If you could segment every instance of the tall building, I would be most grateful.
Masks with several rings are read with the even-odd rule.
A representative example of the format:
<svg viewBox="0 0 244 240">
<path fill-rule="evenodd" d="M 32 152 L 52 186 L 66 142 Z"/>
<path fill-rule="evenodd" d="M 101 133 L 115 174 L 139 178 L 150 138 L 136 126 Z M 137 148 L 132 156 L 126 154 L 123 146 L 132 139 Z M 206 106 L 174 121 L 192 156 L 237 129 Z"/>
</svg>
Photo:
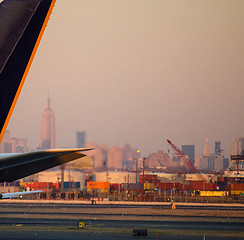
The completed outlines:
<svg viewBox="0 0 244 240">
<path fill-rule="evenodd" d="M 0 145 L 0 152 L 3 153 L 20 153 L 27 152 L 27 139 L 23 138 L 10 138 L 10 132 L 7 130 L 4 135 L 4 136 Z"/>
<path fill-rule="evenodd" d="M 40 149 L 46 149 L 55 148 L 56 146 L 55 141 L 56 143 L 56 135 L 55 130 L 56 132 L 55 123 L 55 116 L 53 111 L 50 107 L 50 99 L 48 96 L 46 108 L 44 110 L 42 116 L 41 123 L 40 142 Z"/>
<path fill-rule="evenodd" d="M 233 142 L 231 144 L 231 155 L 244 155 L 244 137 L 238 137 L 236 138 L 235 138 Z M 240 161 L 239 164 L 239 168 L 240 170 L 244 170 L 244 161 Z M 233 165 L 234 161 L 230 161 L 230 166 Z"/>
<path fill-rule="evenodd" d="M 96 170 L 104 171 L 107 170 L 107 158 L 108 146 L 104 144 L 104 145 L 99 146 L 92 142 L 88 142 L 86 145 L 87 148 L 95 148 L 94 150 L 86 152 L 86 155 L 93 159 L 93 165 Z"/>
<path fill-rule="evenodd" d="M 169 167 L 173 167 L 178 166 L 178 163 L 174 162 L 173 162 L 168 153 L 166 153 L 162 150 L 159 150 L 155 153 L 151 153 L 148 158 L 145 164 L 146 167 L 149 168 L 156 168 Z"/>
<path fill-rule="evenodd" d="M 205 171 L 220 171 L 224 169 L 224 157 L 222 155 L 218 155 L 214 153 L 207 156 L 200 156 L 199 162 L 200 161 L 199 165 L 199 169 Z"/>
<path fill-rule="evenodd" d="M 203 156 L 209 156 L 210 155 L 210 151 L 208 138 L 206 138 L 205 143 L 203 154 Z"/>
<path fill-rule="evenodd" d="M 125 170 L 131 170 L 136 168 L 136 162 L 140 157 L 140 151 L 137 149 L 132 147 L 128 144 L 126 144 L 126 145 L 122 147 L 122 168 Z"/>
<path fill-rule="evenodd" d="M 215 154 L 220 155 L 221 155 L 221 150 L 222 152 L 221 147 L 221 142 L 219 141 L 215 141 Z"/>
<path fill-rule="evenodd" d="M 122 149 L 120 147 L 115 146 L 111 147 L 108 151 L 107 160 L 107 165 L 108 169 L 122 169 Z"/>
<path fill-rule="evenodd" d="M 238 137 L 236 138 L 235 138 L 233 142 L 231 144 L 231 155 L 240 155 L 244 154 L 244 138 L 242 137 Z"/>
<path fill-rule="evenodd" d="M 224 169 L 225 165 L 224 164 L 224 158 L 222 154 L 221 153 L 221 143 L 219 142 L 215 142 L 215 153 L 210 154 L 210 149 L 209 145 L 208 138 L 206 138 L 205 143 L 203 154 L 204 155 L 198 156 L 197 155 L 196 160 L 197 164 L 194 165 L 200 170 L 210 172 L 208 171 L 214 172 L 212 171 L 218 172 Z"/>
<path fill-rule="evenodd" d="M 77 131 L 76 134 L 76 142 L 77 148 L 84 148 L 86 143 L 86 132 L 84 131 L 81 132 Z"/>
<path fill-rule="evenodd" d="M 182 152 L 186 155 L 187 155 L 189 160 L 191 161 L 194 166 L 195 162 L 195 145 L 182 145 Z"/>
</svg>

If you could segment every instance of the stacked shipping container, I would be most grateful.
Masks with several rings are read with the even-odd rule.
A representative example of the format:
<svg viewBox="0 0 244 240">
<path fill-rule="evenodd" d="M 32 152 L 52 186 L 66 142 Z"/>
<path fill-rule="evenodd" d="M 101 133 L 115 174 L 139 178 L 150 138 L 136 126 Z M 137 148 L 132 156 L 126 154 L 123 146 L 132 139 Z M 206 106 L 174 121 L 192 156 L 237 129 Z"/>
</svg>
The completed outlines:
<svg viewBox="0 0 244 240">
<path fill-rule="evenodd" d="M 87 181 L 87 192 L 92 193 L 93 191 L 97 191 L 103 193 L 109 193 L 109 182 L 93 182 L 89 181 L 88 183 Z"/>
</svg>

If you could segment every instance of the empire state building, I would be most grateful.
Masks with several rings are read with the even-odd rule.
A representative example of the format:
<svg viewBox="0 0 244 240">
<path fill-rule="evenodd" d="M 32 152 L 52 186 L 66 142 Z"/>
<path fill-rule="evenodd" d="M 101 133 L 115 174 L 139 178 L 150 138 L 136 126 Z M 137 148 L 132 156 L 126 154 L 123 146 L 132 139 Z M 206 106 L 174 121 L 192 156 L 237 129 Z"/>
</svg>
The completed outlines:
<svg viewBox="0 0 244 240">
<path fill-rule="evenodd" d="M 42 114 L 41 124 L 40 141 L 40 149 L 46 149 L 55 148 L 55 142 L 56 138 L 55 131 L 55 116 L 53 111 L 50 107 L 50 99 L 48 96 L 46 108 L 44 110 Z"/>
</svg>

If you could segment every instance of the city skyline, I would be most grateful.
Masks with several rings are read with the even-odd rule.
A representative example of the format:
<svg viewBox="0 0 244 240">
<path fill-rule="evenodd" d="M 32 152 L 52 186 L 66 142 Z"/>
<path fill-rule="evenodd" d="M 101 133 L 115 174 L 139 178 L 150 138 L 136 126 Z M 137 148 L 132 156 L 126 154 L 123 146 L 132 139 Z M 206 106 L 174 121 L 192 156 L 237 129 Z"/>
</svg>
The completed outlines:
<svg viewBox="0 0 244 240">
<path fill-rule="evenodd" d="M 244 85 L 243 77 L 244 47 L 244 31 L 242 25 L 244 18 L 242 11 L 244 4 L 242 0 L 231 3 L 227 1 L 184 1 L 180 3 L 172 1 L 119 1 L 115 3 L 111 1 L 92 2 L 82 1 L 73 1 L 71 6 L 65 1 L 57 1 L 41 43 L 9 124 L 8 128 L 14 136 L 28 138 L 31 149 L 35 148 L 40 140 L 39 132 L 41 115 L 48 88 L 52 99 L 52 106 L 55 110 L 57 134 L 57 147 L 75 147 L 75 131 L 87 131 L 87 141 L 93 141 L 99 144 L 106 143 L 110 145 L 124 145 L 128 143 L 139 148 L 144 156 L 159 149 L 169 149 L 166 139 L 172 140 L 177 146 L 196 144 L 196 154 L 200 154 L 204 146 L 204 139 L 208 137 L 212 153 L 214 141 L 220 141 L 224 150 L 223 154 L 228 157 L 230 150 L 230 143 L 234 138 L 243 136 L 244 117 L 242 112 L 244 99 L 242 92 Z"/>
<path fill-rule="evenodd" d="M 40 144 L 34 149 L 46 149 L 55 148 L 56 138 L 56 134 L 55 115 L 53 110 L 50 106 L 52 102 L 48 93 L 48 97 L 46 101 L 46 106 L 43 111 L 41 116 L 40 139 Z M 86 140 L 86 131 L 76 131 L 76 147 L 79 148 L 92 147 L 96 147 L 98 143 L 91 141 L 87 143 Z M 206 137 L 204 147 L 202 152 L 197 155 L 209 156 L 215 152 L 220 155 L 222 154 L 223 150 L 221 147 L 221 142 L 215 140 L 215 148 L 213 152 L 212 149 L 209 145 L 209 141 Z M 188 156 L 190 160 L 194 163 L 195 161 L 195 144 L 189 145 L 182 144 L 181 147 L 184 154 Z M 126 148 L 127 144 L 130 148 L 131 147 L 128 143 L 124 145 L 112 145 L 110 147 L 107 143 L 103 143 L 100 145 L 108 149 L 109 148 L 113 151 L 115 149 L 122 148 Z M 7 130 L 3 140 L 2 148 L 5 141 L 10 142 L 11 140 L 16 141 L 15 137 L 10 138 L 10 134 L 9 130 Z M 233 144 L 236 140 L 241 139 L 243 140 L 244 138 L 240 137 L 236 137 L 230 144 L 230 152 L 233 152 Z M 25 146 L 24 148 L 26 152 L 28 148 L 27 139 L 25 139 Z M 140 149 L 136 148 L 136 146 L 133 146 L 135 152 L 138 151 L 140 152 Z M 151 155 L 156 153 L 150 152 L 147 157 L 151 158 Z M 158 149 L 157 151 L 161 152 L 162 151 L 166 151 L 166 149 Z M 13 148 L 15 148 L 15 144 L 13 144 Z M 101 150 L 99 145 L 98 149 Z M 174 154 L 172 151 L 172 157 Z M 168 148 L 168 152 L 170 151 Z M 3 150 L 0 152 L 4 152 Z M 91 154 L 92 156 L 95 154 Z M 230 156 L 226 156 L 227 158 Z M 158 160 L 155 161 L 158 162 Z"/>
</svg>

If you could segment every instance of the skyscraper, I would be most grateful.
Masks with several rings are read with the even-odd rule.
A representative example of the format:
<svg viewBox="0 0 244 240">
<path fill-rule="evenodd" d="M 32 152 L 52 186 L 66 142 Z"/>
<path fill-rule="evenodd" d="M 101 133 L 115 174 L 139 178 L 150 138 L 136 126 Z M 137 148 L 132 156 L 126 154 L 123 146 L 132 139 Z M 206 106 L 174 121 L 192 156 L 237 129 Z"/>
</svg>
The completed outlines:
<svg viewBox="0 0 244 240">
<path fill-rule="evenodd" d="M 84 148 L 86 143 L 86 132 L 84 131 L 81 132 L 77 131 L 76 134 L 76 138 L 77 148 Z"/>
<path fill-rule="evenodd" d="M 203 154 L 203 156 L 209 156 L 210 155 L 210 151 L 208 138 L 206 138 L 205 143 Z"/>
<path fill-rule="evenodd" d="M 239 155 L 244 154 L 244 138 L 242 137 L 238 137 L 236 138 L 235 138 L 233 142 L 231 144 L 231 155 Z"/>
<path fill-rule="evenodd" d="M 244 155 L 244 137 L 238 137 L 236 138 L 235 138 L 233 142 L 231 144 L 231 155 Z M 240 170 L 244 170 L 244 161 L 240 161 L 239 164 L 239 168 Z M 233 163 L 234 165 L 234 161 L 231 161 L 230 163 L 230 167 Z"/>
<path fill-rule="evenodd" d="M 115 146 L 114 146 L 110 148 L 108 152 L 107 161 L 108 159 L 107 165 L 108 169 L 122 169 L 122 148 Z"/>
<path fill-rule="evenodd" d="M 195 160 L 195 145 L 182 145 L 182 152 L 186 155 L 187 155 L 189 159 L 192 163 L 194 166 Z"/>
<path fill-rule="evenodd" d="M 4 136 L 0 145 L 0 153 L 20 153 L 27 152 L 27 139 L 23 138 L 10 138 L 10 134 L 9 130 L 7 130 L 4 135 Z"/>
<path fill-rule="evenodd" d="M 41 123 L 40 142 L 40 149 L 46 149 L 55 148 L 56 146 L 55 141 L 56 143 L 55 122 L 55 116 L 53 111 L 50 107 L 50 97 L 48 97 L 47 102 L 46 108 L 44 110 L 42 116 Z"/>
<path fill-rule="evenodd" d="M 221 155 L 221 142 L 219 141 L 215 141 L 215 152 L 217 155 Z"/>
</svg>

